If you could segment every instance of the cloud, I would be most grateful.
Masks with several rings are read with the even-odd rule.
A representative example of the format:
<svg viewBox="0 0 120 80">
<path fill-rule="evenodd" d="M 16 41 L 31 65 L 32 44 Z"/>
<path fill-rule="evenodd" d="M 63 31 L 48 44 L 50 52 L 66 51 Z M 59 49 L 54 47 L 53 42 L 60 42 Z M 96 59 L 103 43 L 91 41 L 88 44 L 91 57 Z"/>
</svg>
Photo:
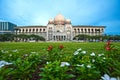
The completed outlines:
<svg viewBox="0 0 120 80">
<path fill-rule="evenodd" d="M 118 28 L 119 24 L 120 23 L 116 22 L 120 20 L 120 9 L 119 11 L 120 4 L 119 6 L 120 0 L 84 0 L 1 0 L 0 3 L 0 19 L 12 22 L 18 25 L 47 25 L 48 20 L 51 18 L 53 18 L 59 13 L 64 14 L 62 15 L 66 17 L 64 18 L 68 18 L 71 19 L 73 25 L 101 25 L 112 26 L 116 25 L 117 26 L 113 28 L 117 28 Z M 112 29 L 109 28 L 106 28 L 106 30 L 108 29 L 108 31 Z M 113 29 L 115 30 L 117 29 Z M 113 31 L 115 32 L 117 31 Z M 114 24 L 115 23 L 117 24 Z"/>
</svg>

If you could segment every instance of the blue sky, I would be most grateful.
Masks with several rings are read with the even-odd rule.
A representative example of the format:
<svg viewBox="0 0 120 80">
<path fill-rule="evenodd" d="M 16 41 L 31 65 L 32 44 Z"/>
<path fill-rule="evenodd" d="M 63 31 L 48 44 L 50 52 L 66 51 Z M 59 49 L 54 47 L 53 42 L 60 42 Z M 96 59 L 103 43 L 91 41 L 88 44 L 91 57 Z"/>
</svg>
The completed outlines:
<svg viewBox="0 0 120 80">
<path fill-rule="evenodd" d="M 66 18 L 72 19 L 71 20 L 72 24 L 75 25 L 96 25 L 100 26 L 101 25 L 106 26 L 105 33 L 108 34 L 120 34 L 120 0 L 0 0 L 0 21 L 8 21 L 18 25 L 18 26 L 33 25 L 47 25 L 48 21 L 50 18 L 54 18 L 57 14 L 61 13 Z"/>
</svg>

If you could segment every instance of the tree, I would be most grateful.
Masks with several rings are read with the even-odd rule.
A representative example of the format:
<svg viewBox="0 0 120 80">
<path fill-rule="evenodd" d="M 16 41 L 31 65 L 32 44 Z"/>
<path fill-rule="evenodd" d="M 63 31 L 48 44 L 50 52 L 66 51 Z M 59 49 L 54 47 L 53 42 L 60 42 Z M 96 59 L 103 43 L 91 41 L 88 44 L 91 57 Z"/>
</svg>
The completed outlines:
<svg viewBox="0 0 120 80">
<path fill-rule="evenodd" d="M 31 36 L 30 34 L 30 38 L 36 41 L 40 41 L 38 40 L 42 41 L 45 41 L 45 38 L 44 37 L 32 34 Z"/>
<path fill-rule="evenodd" d="M 13 34 L 0 34 L 0 41 L 13 41 L 14 40 L 14 36 L 16 35 Z"/>
</svg>

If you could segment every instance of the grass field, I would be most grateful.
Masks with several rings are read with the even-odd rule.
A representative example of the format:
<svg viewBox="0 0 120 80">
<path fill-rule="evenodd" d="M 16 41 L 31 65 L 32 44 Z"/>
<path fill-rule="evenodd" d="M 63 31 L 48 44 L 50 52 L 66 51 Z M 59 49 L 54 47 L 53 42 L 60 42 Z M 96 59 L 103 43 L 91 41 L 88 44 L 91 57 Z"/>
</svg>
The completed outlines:
<svg viewBox="0 0 120 80">
<path fill-rule="evenodd" d="M 47 48 L 50 44 L 51 45 L 55 48 L 56 48 L 61 44 L 65 45 L 64 46 L 64 53 L 72 53 L 79 48 L 81 48 L 86 51 L 91 52 L 99 53 L 103 52 L 104 48 L 104 45 L 107 43 L 99 42 L 94 43 L 96 42 L 92 43 L 84 42 L 80 43 L 82 42 L 36 42 L 32 43 L 26 42 L 0 42 L 0 50 L 5 50 L 9 51 L 10 50 L 16 50 L 16 48 L 19 52 L 23 53 L 38 52 L 43 53 L 47 52 Z M 112 43 L 114 46 L 119 47 L 120 47 L 120 43 Z"/>
<path fill-rule="evenodd" d="M 120 43 L 115 43 L 93 42 L 89 43 L 91 42 L 0 42 L 0 80 L 100 80 L 103 75 L 107 74 L 113 77 L 120 77 Z M 110 46 L 110 50 L 105 50 L 105 44 L 107 44 L 107 47 Z M 62 43 L 62 47 L 60 49 L 60 47 Z M 63 47 L 64 45 L 64 49 Z"/>
</svg>

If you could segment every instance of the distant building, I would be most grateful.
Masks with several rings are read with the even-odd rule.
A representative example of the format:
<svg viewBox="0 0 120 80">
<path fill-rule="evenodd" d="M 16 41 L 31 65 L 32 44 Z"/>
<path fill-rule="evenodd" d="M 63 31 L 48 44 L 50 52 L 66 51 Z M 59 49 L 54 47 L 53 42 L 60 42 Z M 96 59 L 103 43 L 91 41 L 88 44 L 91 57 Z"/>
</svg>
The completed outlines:
<svg viewBox="0 0 120 80">
<path fill-rule="evenodd" d="M 18 26 L 14 24 L 9 22 L 0 22 L 0 34 L 13 33 L 14 33 L 14 28 Z"/>
<path fill-rule="evenodd" d="M 105 26 L 89 26 L 83 25 L 85 26 L 81 25 L 77 25 L 79 26 L 72 25 L 71 20 L 69 19 L 65 19 L 63 15 L 59 14 L 53 19 L 50 19 L 48 22 L 47 26 L 18 26 L 16 29 L 17 34 L 26 34 L 28 35 L 33 34 L 37 35 L 42 36 L 48 41 L 68 41 L 73 40 L 73 36 L 74 38 L 75 36 L 81 34 L 94 36 L 92 35 L 101 35 L 105 32 L 104 31 Z"/>
</svg>

